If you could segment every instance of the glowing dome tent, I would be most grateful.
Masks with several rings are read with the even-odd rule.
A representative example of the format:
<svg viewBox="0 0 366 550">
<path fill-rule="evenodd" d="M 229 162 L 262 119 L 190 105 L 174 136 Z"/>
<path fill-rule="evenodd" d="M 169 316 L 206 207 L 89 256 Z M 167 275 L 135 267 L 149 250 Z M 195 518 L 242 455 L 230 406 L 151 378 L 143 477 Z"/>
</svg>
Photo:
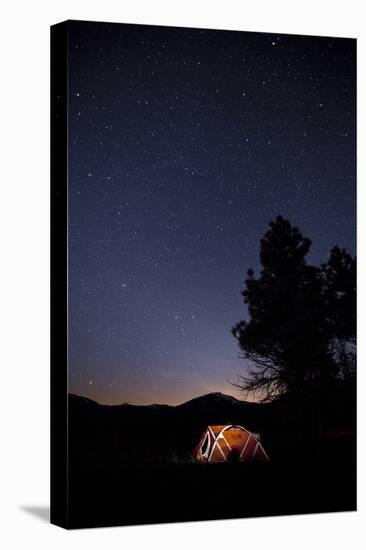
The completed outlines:
<svg viewBox="0 0 366 550">
<path fill-rule="evenodd" d="M 193 452 L 193 457 L 198 460 L 205 462 L 248 461 L 268 461 L 269 459 L 260 441 L 259 435 L 250 432 L 241 426 L 235 425 L 217 425 L 213 426 L 208 426 L 201 438 L 199 443 Z"/>
</svg>

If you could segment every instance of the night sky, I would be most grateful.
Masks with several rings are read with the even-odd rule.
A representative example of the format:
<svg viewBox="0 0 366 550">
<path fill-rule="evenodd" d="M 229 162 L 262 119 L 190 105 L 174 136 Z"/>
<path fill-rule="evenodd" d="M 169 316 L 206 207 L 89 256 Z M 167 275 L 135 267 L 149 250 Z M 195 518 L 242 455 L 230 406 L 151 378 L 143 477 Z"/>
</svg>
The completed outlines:
<svg viewBox="0 0 366 550">
<path fill-rule="evenodd" d="M 70 23 L 69 54 L 69 391 L 106 403 L 178 403 L 213 390 L 238 395 L 230 383 L 246 367 L 230 328 L 247 314 L 240 295 L 248 268 L 259 269 L 259 242 L 272 218 L 282 213 L 314 242 L 308 260 L 317 264 L 326 260 L 330 248 L 336 244 L 355 254 L 355 40 L 93 23 Z"/>
</svg>

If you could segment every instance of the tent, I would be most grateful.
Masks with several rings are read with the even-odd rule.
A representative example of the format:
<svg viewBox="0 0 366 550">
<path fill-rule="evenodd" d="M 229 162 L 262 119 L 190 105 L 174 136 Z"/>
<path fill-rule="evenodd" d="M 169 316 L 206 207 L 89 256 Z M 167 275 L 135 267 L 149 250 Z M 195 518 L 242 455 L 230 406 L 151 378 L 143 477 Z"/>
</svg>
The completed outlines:
<svg viewBox="0 0 366 550">
<path fill-rule="evenodd" d="M 238 425 L 215 425 L 213 426 L 208 426 L 201 438 L 199 443 L 193 452 L 193 457 L 198 460 L 205 462 L 248 461 L 268 461 L 269 459 L 261 443 L 259 434 L 253 433 Z"/>
</svg>

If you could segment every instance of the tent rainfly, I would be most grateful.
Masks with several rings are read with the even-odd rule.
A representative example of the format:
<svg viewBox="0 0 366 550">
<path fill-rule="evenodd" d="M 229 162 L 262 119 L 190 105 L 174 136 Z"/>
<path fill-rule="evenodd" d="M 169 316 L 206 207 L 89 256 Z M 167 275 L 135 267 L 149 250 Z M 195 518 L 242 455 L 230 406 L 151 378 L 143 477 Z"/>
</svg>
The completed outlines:
<svg viewBox="0 0 366 550">
<path fill-rule="evenodd" d="M 255 461 L 268 461 L 269 458 L 261 443 L 259 434 L 252 433 L 238 425 L 215 425 L 213 426 L 208 426 L 201 438 L 199 443 L 193 452 L 193 457 L 200 461 L 206 462 Z"/>
</svg>

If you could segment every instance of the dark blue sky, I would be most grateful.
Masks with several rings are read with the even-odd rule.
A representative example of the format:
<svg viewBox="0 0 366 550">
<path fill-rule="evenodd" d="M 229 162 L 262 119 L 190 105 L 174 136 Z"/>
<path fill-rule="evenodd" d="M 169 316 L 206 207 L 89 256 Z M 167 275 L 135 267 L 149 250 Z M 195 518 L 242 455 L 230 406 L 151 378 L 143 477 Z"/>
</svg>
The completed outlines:
<svg viewBox="0 0 366 550">
<path fill-rule="evenodd" d="M 230 328 L 247 314 L 240 295 L 248 268 L 259 269 L 259 242 L 272 218 L 281 213 L 313 240 L 309 261 L 320 264 L 335 243 L 355 254 L 355 40 L 93 23 L 70 23 L 69 50 L 69 310 L 70 314 L 69 377 L 70 391 L 107 403 L 177 403 L 213 390 L 236 394 L 229 382 L 245 367 Z"/>
</svg>

